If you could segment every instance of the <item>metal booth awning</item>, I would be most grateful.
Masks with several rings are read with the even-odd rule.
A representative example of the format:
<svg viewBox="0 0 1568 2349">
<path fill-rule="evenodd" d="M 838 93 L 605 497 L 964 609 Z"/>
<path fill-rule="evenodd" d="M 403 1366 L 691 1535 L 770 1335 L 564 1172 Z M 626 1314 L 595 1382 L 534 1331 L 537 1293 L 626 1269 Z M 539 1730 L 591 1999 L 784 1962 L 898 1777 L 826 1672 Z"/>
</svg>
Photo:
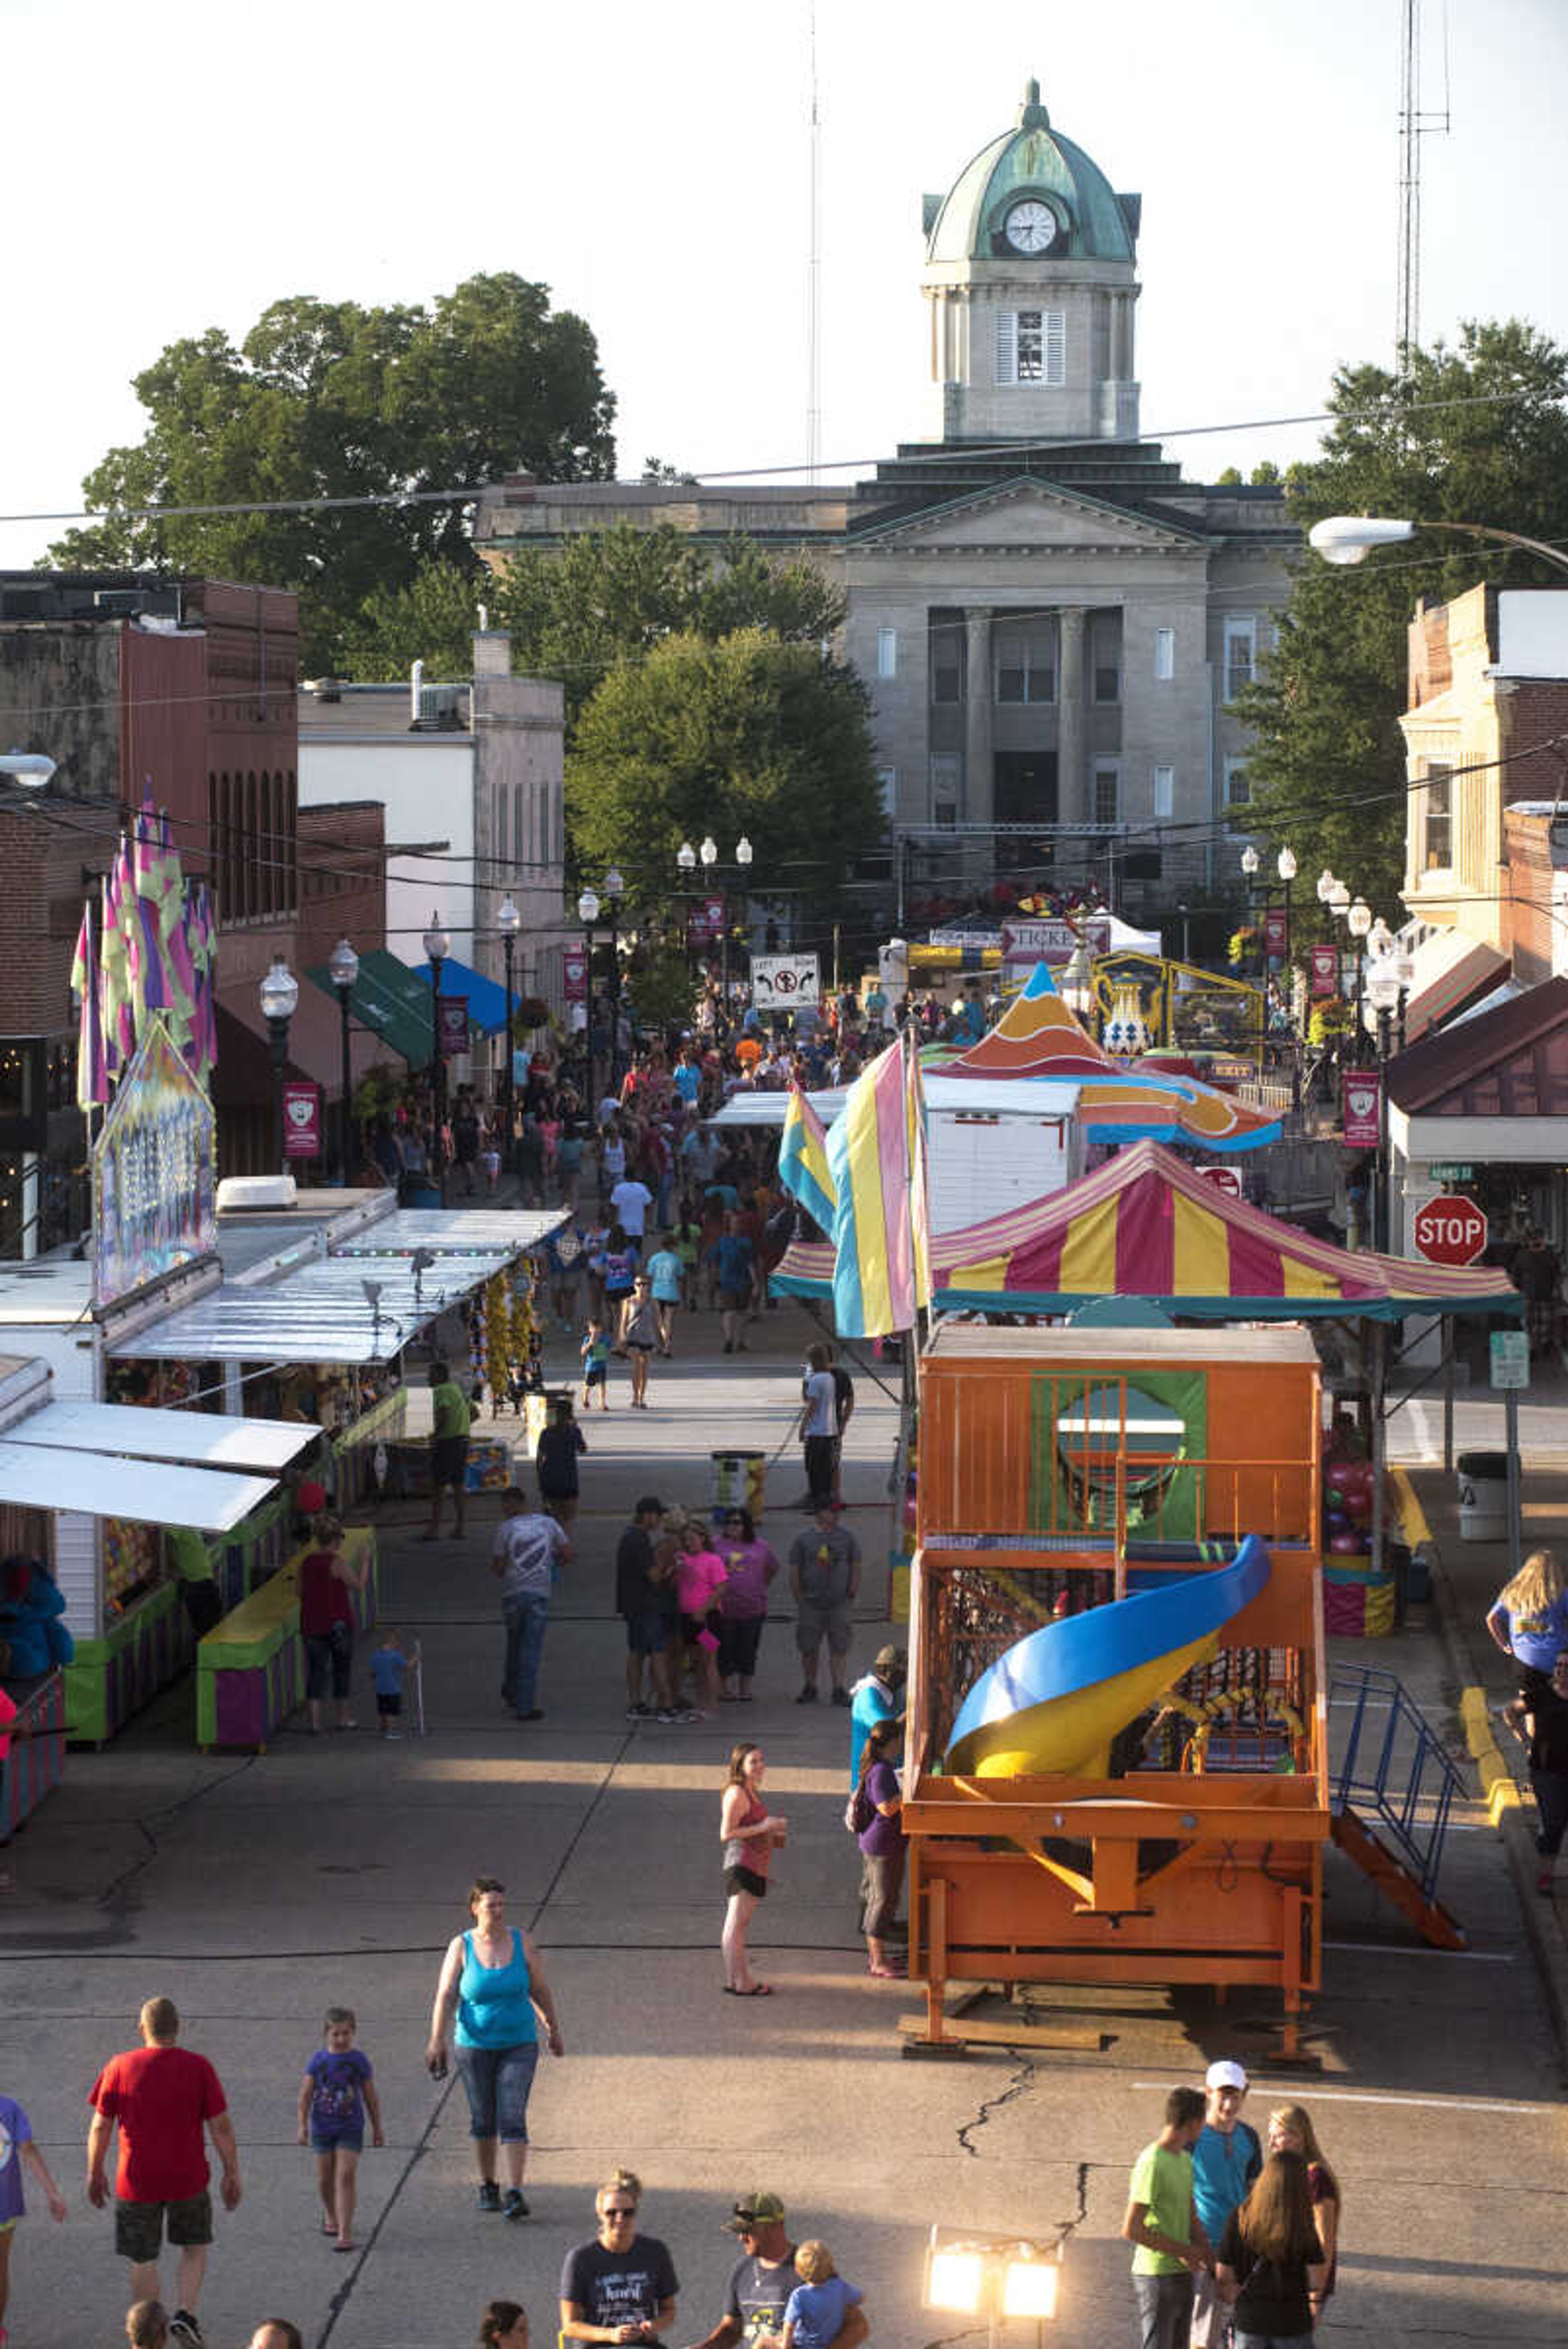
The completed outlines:
<svg viewBox="0 0 1568 2349">
<path fill-rule="evenodd" d="M 277 1472 L 320 1433 L 308 1425 L 216 1414 L 73 1402 L 52 1402 L 8 1426 L 0 1436 L 0 1501 L 25 1506 L 69 1510 L 214 1532 L 227 1532 L 272 1495 Z"/>
<path fill-rule="evenodd" d="M 513 1209 L 400 1210 L 331 1245 L 332 1257 L 404 1256 L 424 1247 L 441 1254 L 520 1254 L 535 1246 L 569 1220 L 569 1210 L 561 1208 L 540 1211 Z"/>
<path fill-rule="evenodd" d="M 410 1258 L 344 1257 L 314 1260 L 272 1287 L 249 1288 L 227 1284 L 143 1331 L 113 1343 L 109 1350 L 117 1358 L 352 1365 L 393 1360 L 427 1322 L 507 1265 L 508 1257 L 463 1256 L 442 1258 L 416 1274 Z"/>
<path fill-rule="evenodd" d="M 185 1464 L 195 1467 L 277 1474 L 321 1432 L 312 1425 L 233 1415 L 125 1404 L 56 1401 L 5 1430 L 3 1441 L 72 1452 L 118 1454 L 149 1461 Z"/>
</svg>

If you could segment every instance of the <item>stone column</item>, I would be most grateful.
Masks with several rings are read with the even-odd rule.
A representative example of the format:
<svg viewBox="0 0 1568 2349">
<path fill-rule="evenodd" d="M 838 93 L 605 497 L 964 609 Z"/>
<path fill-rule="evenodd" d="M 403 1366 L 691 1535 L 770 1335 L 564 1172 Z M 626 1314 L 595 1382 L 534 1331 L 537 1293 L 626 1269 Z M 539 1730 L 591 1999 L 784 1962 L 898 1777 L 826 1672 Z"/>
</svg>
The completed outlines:
<svg viewBox="0 0 1568 2349">
<path fill-rule="evenodd" d="M 994 802 L 992 762 L 992 683 L 991 637 L 992 615 L 989 607 L 966 608 L 966 707 L 964 821 L 985 823 L 992 820 Z"/>
<path fill-rule="evenodd" d="M 1088 814 L 1085 761 L 1085 608 L 1063 607 L 1059 613 L 1058 734 L 1058 821 L 1066 823 L 1086 823 Z"/>
</svg>

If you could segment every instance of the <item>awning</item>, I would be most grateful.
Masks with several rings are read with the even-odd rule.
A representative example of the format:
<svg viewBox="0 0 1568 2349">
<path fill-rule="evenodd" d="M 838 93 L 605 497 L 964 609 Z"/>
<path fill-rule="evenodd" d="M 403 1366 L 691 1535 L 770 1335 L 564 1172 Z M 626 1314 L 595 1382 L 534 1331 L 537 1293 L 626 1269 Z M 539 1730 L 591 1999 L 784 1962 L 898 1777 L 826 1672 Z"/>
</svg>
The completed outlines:
<svg viewBox="0 0 1568 2349">
<path fill-rule="evenodd" d="M 23 1506 L 75 1511 L 216 1532 L 228 1531 L 271 1495 L 275 1480 L 17 1441 L 13 1429 L 0 1439 L 0 1501 Z"/>
<path fill-rule="evenodd" d="M 522 1253 L 537 1245 L 570 1219 L 570 1209 L 558 1208 L 542 1211 L 514 1209 L 428 1210 L 410 1209 L 397 1211 L 329 1246 L 332 1257 L 406 1257 L 423 1247 L 447 1255 Z"/>
<path fill-rule="evenodd" d="M 222 1107 L 245 1109 L 270 1099 L 275 1081 L 269 1044 L 261 1025 L 259 1007 L 247 1001 L 239 1009 L 232 998 L 217 1005 L 218 1054 L 213 1075 L 213 1099 Z M 341 1032 L 335 1004 L 329 1006 L 312 992 L 302 990 L 289 1026 L 288 1053 L 284 1076 L 303 1078 L 320 1085 L 325 1098 L 335 1102 L 341 1096 Z M 350 1030 L 350 1068 L 357 1081 L 383 1053 L 378 1038 Z"/>
<path fill-rule="evenodd" d="M 115 1358 L 352 1365 L 392 1360 L 439 1313 L 507 1267 L 514 1252 L 435 1254 L 432 1265 L 415 1271 L 411 1257 L 396 1255 L 315 1258 L 273 1285 L 227 1283 L 149 1328 L 109 1346 Z"/>
<path fill-rule="evenodd" d="M 124 1454 L 141 1460 L 180 1463 L 200 1467 L 277 1472 L 321 1433 L 312 1425 L 223 1414 L 122 1404 L 60 1401 L 51 1402 L 5 1430 L 3 1440 L 11 1444 L 45 1446 L 75 1453 Z"/>
<path fill-rule="evenodd" d="M 372 1034 L 412 1067 L 422 1067 L 430 1061 L 432 1043 L 431 1006 L 428 988 L 421 989 L 416 974 L 385 948 L 369 948 L 360 955 L 358 978 L 349 999 L 351 1022 Z M 315 988 L 337 1004 L 337 992 L 327 966 L 307 968 L 305 975 Z"/>
<path fill-rule="evenodd" d="M 482 1033 L 493 1035 L 504 1032 L 507 1023 L 507 1000 L 505 988 L 449 955 L 441 965 L 441 994 L 448 998 L 461 998 L 467 1002 L 470 1023 Z M 423 986 L 426 995 L 426 1017 L 429 1020 L 429 991 L 433 982 L 429 964 L 410 974 Z M 514 1019 L 520 998 L 514 989 L 513 997 Z"/>
<path fill-rule="evenodd" d="M 1415 950 L 1411 988 L 1406 1008 L 1404 1032 L 1407 1044 L 1411 1043 L 1477 1001 L 1510 970 L 1507 956 L 1456 929 L 1432 932 Z"/>
</svg>

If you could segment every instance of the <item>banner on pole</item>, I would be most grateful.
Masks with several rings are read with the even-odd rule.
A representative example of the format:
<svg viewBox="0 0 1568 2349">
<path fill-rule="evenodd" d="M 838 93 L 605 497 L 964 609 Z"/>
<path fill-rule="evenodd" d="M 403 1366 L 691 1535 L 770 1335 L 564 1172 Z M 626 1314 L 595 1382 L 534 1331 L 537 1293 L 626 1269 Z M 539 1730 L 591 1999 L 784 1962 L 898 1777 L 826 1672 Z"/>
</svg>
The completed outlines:
<svg viewBox="0 0 1568 2349">
<path fill-rule="evenodd" d="M 285 1156 L 289 1159 L 316 1157 L 322 1154 L 321 1093 L 319 1086 L 309 1081 L 286 1081 L 282 1087 Z"/>
<path fill-rule="evenodd" d="M 1354 1069 L 1345 1073 L 1343 1081 L 1344 1113 L 1343 1140 L 1346 1147 L 1377 1149 L 1381 1140 L 1381 1114 L 1382 1072 L 1379 1069 Z"/>
<path fill-rule="evenodd" d="M 567 947 L 564 951 L 562 966 L 564 999 L 568 1004 L 587 1003 L 587 955 L 585 946 Z"/>
<path fill-rule="evenodd" d="M 457 1057 L 466 1053 L 468 1047 L 468 1008 L 465 997 L 443 996 L 439 999 L 438 1023 L 438 1042 L 442 1058 Z"/>
<path fill-rule="evenodd" d="M 1311 994 L 1314 999 L 1328 999 L 1336 995 L 1338 983 L 1338 957 L 1336 946 L 1330 944 L 1314 944 L 1311 952 Z"/>
<path fill-rule="evenodd" d="M 1288 951 L 1288 918 L 1285 909 L 1282 906 L 1266 908 L 1262 922 L 1264 951 L 1269 957 L 1283 960 Z"/>
</svg>

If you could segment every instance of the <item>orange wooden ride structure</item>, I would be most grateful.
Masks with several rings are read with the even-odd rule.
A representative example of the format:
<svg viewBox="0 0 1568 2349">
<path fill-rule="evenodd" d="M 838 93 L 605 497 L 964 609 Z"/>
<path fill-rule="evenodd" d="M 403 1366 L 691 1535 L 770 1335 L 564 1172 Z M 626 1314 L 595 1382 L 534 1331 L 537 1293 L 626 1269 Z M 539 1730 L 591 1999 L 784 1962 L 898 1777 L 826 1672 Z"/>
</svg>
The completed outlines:
<svg viewBox="0 0 1568 2349">
<path fill-rule="evenodd" d="M 953 1982 L 1254 1985 L 1278 1992 L 1283 2006 L 1282 2054 L 1296 2055 L 1305 2000 L 1321 1983 L 1324 1846 L 1331 1835 L 1319 1543 L 1321 1423 L 1317 1353 L 1301 1327 L 986 1329 L 947 1322 L 936 1330 L 920 1361 L 918 1539 L 913 1575 L 904 1824 L 909 1837 L 910 1973 L 926 1982 L 925 2045 L 948 2040 L 944 1996 Z"/>
</svg>

